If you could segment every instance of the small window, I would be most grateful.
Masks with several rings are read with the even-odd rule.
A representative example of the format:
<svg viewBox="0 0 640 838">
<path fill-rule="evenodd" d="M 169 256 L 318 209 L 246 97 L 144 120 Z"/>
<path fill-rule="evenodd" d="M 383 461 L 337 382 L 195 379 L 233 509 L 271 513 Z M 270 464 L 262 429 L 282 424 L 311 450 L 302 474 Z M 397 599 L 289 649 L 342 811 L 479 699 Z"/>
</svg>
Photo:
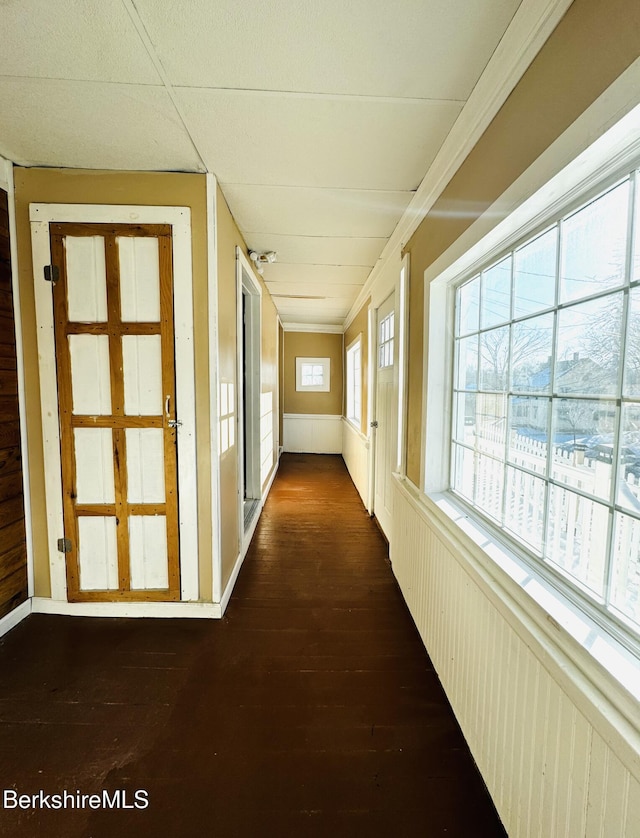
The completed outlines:
<svg viewBox="0 0 640 838">
<path fill-rule="evenodd" d="M 346 386 L 347 398 L 346 411 L 347 419 L 359 427 L 361 423 L 361 392 L 362 388 L 361 369 L 361 340 L 359 336 L 347 349 L 346 360 Z"/>
<path fill-rule="evenodd" d="M 296 357 L 296 390 L 306 392 L 330 392 L 330 358 L 323 358 Z"/>
<path fill-rule="evenodd" d="M 379 339 L 378 343 L 379 361 L 379 368 L 381 369 L 393 366 L 394 360 L 394 313 L 392 310 L 388 315 L 381 320 L 379 324 Z"/>
</svg>

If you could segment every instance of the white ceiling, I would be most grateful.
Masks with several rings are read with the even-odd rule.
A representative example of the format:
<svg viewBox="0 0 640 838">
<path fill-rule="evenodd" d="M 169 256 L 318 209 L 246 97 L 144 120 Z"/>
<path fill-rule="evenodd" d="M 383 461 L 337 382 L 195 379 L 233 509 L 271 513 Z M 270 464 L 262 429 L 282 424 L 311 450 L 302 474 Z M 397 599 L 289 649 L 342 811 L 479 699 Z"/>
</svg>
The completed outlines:
<svg viewBox="0 0 640 838">
<path fill-rule="evenodd" d="M 209 171 L 215 174 L 250 249 L 277 251 L 278 262 L 265 266 L 264 276 L 284 323 L 341 324 L 467 100 L 518 7 L 521 0 L 270 0 L 51 0 L 0 0 L 0 115 L 0 153 L 20 164 L 111 169 Z"/>
</svg>

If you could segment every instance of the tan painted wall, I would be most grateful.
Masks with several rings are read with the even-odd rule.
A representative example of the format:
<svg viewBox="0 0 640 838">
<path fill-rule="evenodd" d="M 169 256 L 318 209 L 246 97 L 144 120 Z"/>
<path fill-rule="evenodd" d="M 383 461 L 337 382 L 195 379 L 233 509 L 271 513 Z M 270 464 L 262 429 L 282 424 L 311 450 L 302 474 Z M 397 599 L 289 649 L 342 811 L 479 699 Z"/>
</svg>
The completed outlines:
<svg viewBox="0 0 640 838">
<path fill-rule="evenodd" d="M 15 168 L 15 184 L 20 292 L 24 345 L 27 427 L 33 527 L 35 577 L 35 593 L 39 596 L 50 596 L 49 561 L 47 547 L 43 457 L 35 310 L 29 217 L 29 203 L 34 202 L 53 203 L 187 206 L 191 208 L 193 274 L 194 332 L 196 394 L 196 439 L 198 455 L 198 502 L 200 574 L 200 597 L 211 600 L 212 580 L 210 470 L 208 365 L 206 202 L 204 175 L 176 173 L 149 173 Z"/>
<path fill-rule="evenodd" d="M 343 415 L 343 334 L 292 332 L 284 331 L 284 414 L 310 414 Z M 304 393 L 296 391 L 296 357 L 327 357 L 331 358 L 330 369 L 330 391 L 323 393 Z"/>
<path fill-rule="evenodd" d="M 420 444 L 422 425 L 422 360 L 423 292 L 421 279 L 425 269 L 463 233 L 640 54 L 640 3 L 634 0 L 575 0 L 567 13 L 411 239 L 406 248 L 411 255 L 410 335 L 408 437 L 407 475 L 417 484 L 420 478 Z"/>
<path fill-rule="evenodd" d="M 219 374 L 221 383 L 231 383 L 237 401 L 237 337 L 236 314 L 237 294 L 236 247 L 240 247 L 248 258 L 247 246 L 232 216 L 222 192 L 218 187 L 217 198 L 218 299 Z M 222 578 L 223 592 L 239 555 L 240 546 L 237 502 L 238 484 L 238 463 L 237 446 L 234 445 L 221 455 L 220 464 Z M 272 406 L 276 412 L 274 430 L 279 427 L 278 406 L 276 397 L 278 369 L 277 342 L 278 326 L 276 309 L 262 279 L 254 274 L 262 289 L 262 393 L 272 392 Z M 276 436 L 274 432 L 274 463 L 277 463 Z"/>
<path fill-rule="evenodd" d="M 343 368 L 346 369 L 346 349 L 359 335 L 361 339 L 362 407 L 360 429 L 362 433 L 367 433 L 368 423 L 367 407 L 368 403 L 368 369 L 369 365 L 368 348 L 369 335 L 368 322 L 368 307 L 371 300 L 367 300 L 357 314 L 352 322 L 344 333 L 344 347 Z M 346 391 L 343 403 L 343 415 L 346 415 Z"/>
</svg>

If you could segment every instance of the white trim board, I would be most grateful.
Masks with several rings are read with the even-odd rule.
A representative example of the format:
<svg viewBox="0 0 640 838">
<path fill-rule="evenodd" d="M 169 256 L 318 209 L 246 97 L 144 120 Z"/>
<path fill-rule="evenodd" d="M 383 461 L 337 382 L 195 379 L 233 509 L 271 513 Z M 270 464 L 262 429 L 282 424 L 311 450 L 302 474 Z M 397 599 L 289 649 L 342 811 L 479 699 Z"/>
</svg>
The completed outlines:
<svg viewBox="0 0 640 838">
<path fill-rule="evenodd" d="M 32 599 L 27 599 L 26 601 L 18 606 L 2 618 L 0 620 L 0 638 L 12 629 L 32 612 Z"/>
<path fill-rule="evenodd" d="M 344 330 L 342 326 L 338 325 L 298 323 L 282 323 L 283 331 L 286 332 L 304 332 L 311 333 L 334 334 L 342 334 Z"/>
<path fill-rule="evenodd" d="M 29 448 L 27 430 L 23 338 L 19 276 L 19 271 L 13 166 L 9 161 L 4 161 L 7 182 L 11 267 L 12 288 L 17 367 L 18 393 L 21 448 L 22 461 L 23 496 L 25 524 L 28 588 L 28 596 L 34 596 L 34 576 L 32 518 L 29 460 Z"/>
<path fill-rule="evenodd" d="M 37 613 L 84 617 L 155 618 L 202 618 L 219 619 L 222 615 L 219 604 L 199 602 L 107 602 L 75 603 L 40 597 L 33 597 L 31 613 Z"/>
<path fill-rule="evenodd" d="M 197 496 L 197 461 L 195 423 L 195 384 L 193 338 L 192 267 L 190 208 L 186 207 L 156 207 L 78 204 L 31 204 L 30 208 L 40 380 L 50 574 L 52 600 L 67 601 L 65 556 L 57 551 L 57 539 L 63 534 L 63 513 L 54 330 L 51 286 L 43 278 L 43 268 L 51 262 L 49 226 L 53 222 L 168 224 L 172 226 L 173 245 L 176 397 L 182 424 L 178 433 L 178 463 L 181 601 L 197 601 L 199 596 Z"/>
<path fill-rule="evenodd" d="M 209 356 L 209 401 L 210 423 L 211 479 L 212 556 L 212 598 L 214 602 L 220 602 L 222 595 L 222 555 L 221 528 L 218 524 L 221 520 L 220 453 L 220 422 L 219 401 L 220 393 L 218 309 L 218 283 L 217 204 L 217 181 L 214 175 L 207 173 L 206 178 L 207 235 L 207 268 Z"/>
</svg>

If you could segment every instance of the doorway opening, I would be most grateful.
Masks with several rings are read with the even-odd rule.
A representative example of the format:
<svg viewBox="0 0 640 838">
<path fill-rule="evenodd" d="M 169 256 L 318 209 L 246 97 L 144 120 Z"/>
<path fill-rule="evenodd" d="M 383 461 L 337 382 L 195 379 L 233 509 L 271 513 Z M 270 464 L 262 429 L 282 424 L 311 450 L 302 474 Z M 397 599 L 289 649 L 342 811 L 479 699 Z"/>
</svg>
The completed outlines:
<svg viewBox="0 0 640 838">
<path fill-rule="evenodd" d="M 261 355 L 261 289 L 244 254 L 237 248 L 238 330 L 238 378 L 242 385 L 238 388 L 239 398 L 238 418 L 239 426 L 238 440 L 239 444 L 239 518 L 242 541 L 260 509 L 262 495 L 260 473 L 260 403 L 261 381 L 260 369 Z"/>
</svg>

